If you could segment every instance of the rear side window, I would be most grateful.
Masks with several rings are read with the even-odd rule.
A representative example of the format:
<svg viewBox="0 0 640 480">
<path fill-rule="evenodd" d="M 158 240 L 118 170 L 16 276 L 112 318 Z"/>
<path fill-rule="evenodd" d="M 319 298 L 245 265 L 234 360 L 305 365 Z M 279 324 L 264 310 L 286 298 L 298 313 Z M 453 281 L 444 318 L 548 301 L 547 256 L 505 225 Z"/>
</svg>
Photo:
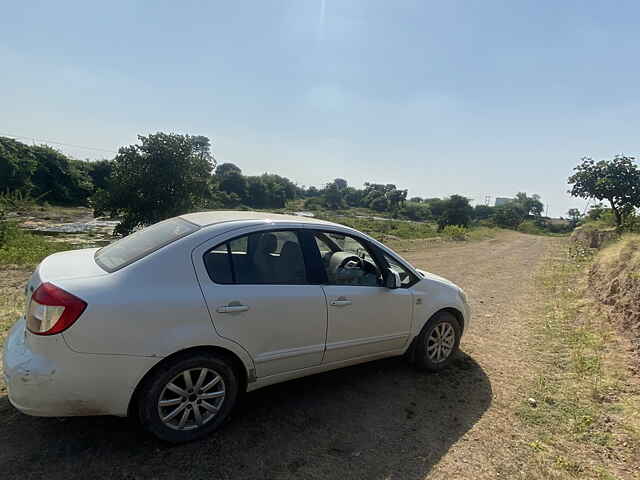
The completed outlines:
<svg viewBox="0 0 640 480">
<path fill-rule="evenodd" d="M 213 281 L 220 284 L 308 284 L 302 249 L 296 231 L 272 231 L 255 233 L 237 238 L 216 246 L 205 254 L 204 261 L 208 274 Z"/>
<path fill-rule="evenodd" d="M 173 218 L 142 229 L 98 250 L 95 255 L 95 261 L 102 268 L 108 272 L 112 272 L 124 267 L 169 244 L 198 230 L 198 226 L 180 218 Z"/>
</svg>

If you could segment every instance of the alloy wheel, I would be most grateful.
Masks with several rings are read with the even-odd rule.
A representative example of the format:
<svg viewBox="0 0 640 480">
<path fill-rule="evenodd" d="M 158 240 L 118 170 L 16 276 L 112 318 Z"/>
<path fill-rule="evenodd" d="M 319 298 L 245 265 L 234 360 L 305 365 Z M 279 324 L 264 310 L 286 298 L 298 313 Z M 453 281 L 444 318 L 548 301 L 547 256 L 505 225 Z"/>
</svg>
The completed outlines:
<svg viewBox="0 0 640 480">
<path fill-rule="evenodd" d="M 158 402 L 158 411 L 161 421 L 167 426 L 176 430 L 193 430 L 201 427 L 216 417 L 225 399 L 226 393 L 225 383 L 221 375 L 213 369 L 203 367 L 184 370 L 169 381 L 160 394 Z"/>
<path fill-rule="evenodd" d="M 448 322 L 442 322 L 435 326 L 426 340 L 426 349 L 427 355 L 432 362 L 437 363 L 445 361 L 451 354 L 454 348 L 456 337 L 455 328 Z"/>
</svg>

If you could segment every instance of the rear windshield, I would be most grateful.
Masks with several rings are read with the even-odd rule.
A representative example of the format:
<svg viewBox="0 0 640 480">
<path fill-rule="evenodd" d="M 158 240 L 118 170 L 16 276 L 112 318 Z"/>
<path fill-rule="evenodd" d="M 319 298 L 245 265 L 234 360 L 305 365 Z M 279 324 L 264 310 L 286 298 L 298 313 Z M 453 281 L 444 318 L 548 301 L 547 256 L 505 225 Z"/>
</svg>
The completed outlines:
<svg viewBox="0 0 640 480">
<path fill-rule="evenodd" d="M 115 271 L 142 258 L 151 253 L 199 229 L 196 225 L 179 218 L 171 218 L 138 231 L 98 250 L 95 255 L 95 261 L 100 267 L 109 272 Z"/>
</svg>

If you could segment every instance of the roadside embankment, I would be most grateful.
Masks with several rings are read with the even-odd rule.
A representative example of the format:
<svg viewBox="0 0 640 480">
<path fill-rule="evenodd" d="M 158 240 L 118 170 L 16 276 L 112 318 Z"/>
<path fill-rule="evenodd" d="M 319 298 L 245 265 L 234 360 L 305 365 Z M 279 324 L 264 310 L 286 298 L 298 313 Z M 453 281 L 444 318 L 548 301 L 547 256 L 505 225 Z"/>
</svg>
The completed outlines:
<svg viewBox="0 0 640 480">
<path fill-rule="evenodd" d="M 615 228 L 596 228 L 588 224 L 587 224 L 575 229 L 571 235 L 571 240 L 574 242 L 579 243 L 588 248 L 601 248 L 610 242 L 618 238 L 619 234 Z"/>
<path fill-rule="evenodd" d="M 640 357 L 640 235 L 634 234 L 622 236 L 621 240 L 606 247 L 599 252 L 589 272 L 589 287 L 594 296 L 605 306 L 609 317 L 625 335 L 629 337 L 636 353 Z"/>
</svg>

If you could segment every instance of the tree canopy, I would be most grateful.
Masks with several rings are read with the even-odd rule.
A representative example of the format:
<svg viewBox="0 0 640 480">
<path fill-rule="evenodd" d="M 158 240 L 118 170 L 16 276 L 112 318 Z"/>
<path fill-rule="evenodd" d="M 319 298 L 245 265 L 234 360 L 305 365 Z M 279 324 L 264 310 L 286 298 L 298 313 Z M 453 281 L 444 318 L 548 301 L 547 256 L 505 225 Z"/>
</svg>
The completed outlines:
<svg viewBox="0 0 640 480">
<path fill-rule="evenodd" d="M 536 194 L 529 196 L 524 192 L 519 192 L 514 199 L 502 205 L 498 206 L 493 209 L 493 217 L 496 224 L 501 227 L 506 228 L 517 229 L 526 219 L 531 219 L 539 225 L 542 225 L 542 213 L 544 209 L 544 205 L 540 200 L 540 196 Z"/>
<path fill-rule="evenodd" d="M 113 216 L 119 216 L 123 219 L 116 229 L 118 234 L 127 234 L 137 227 L 149 224 L 193 210 L 208 194 L 208 180 L 213 167 L 212 157 L 201 137 L 192 137 L 188 135 L 157 133 L 147 136 L 138 136 L 139 143 L 121 148 L 113 161 L 109 190 L 100 190 L 95 197 L 95 210 L 97 215 L 106 214 Z"/>
<path fill-rule="evenodd" d="M 453 195 L 443 201 L 442 212 L 438 219 L 438 226 L 440 230 L 447 226 L 452 225 L 466 227 L 469 225 L 472 219 L 473 211 L 468 198 L 458 195 Z"/>
<path fill-rule="evenodd" d="M 441 229 L 449 225 L 468 226 L 475 221 L 517 229 L 525 219 L 532 218 L 541 225 L 543 206 L 538 195 L 529 196 L 520 191 L 510 203 L 499 207 L 477 205 L 474 209 L 467 198 L 456 194 L 444 199 L 415 196 L 407 199 L 408 191 L 390 183 L 365 182 L 361 189 L 351 185 L 343 178 L 336 178 L 321 188 L 297 186 L 292 180 L 276 174 L 244 175 L 239 165 L 227 162 L 217 166 L 208 137 L 157 133 L 149 136 L 140 136 L 137 144 L 120 148 L 114 160 L 86 161 L 75 160 L 48 146 L 30 146 L 9 138 L 0 137 L 0 192 L 17 192 L 57 204 L 70 205 L 93 205 L 95 215 L 108 215 L 122 220 L 116 233 L 123 234 L 165 218 L 200 209 L 243 208 L 283 209 L 294 199 L 304 199 L 304 208 L 337 210 L 355 208 L 378 212 L 392 217 L 416 221 L 434 221 Z"/>
<path fill-rule="evenodd" d="M 575 173 L 569 177 L 568 183 L 572 185 L 570 192 L 571 196 L 608 201 L 614 214 L 617 227 L 622 227 L 625 215 L 640 207 L 640 172 L 634 162 L 634 157 L 619 155 L 610 160 L 602 160 L 597 162 L 588 157 L 584 157 L 579 165 L 574 168 Z"/>
</svg>

